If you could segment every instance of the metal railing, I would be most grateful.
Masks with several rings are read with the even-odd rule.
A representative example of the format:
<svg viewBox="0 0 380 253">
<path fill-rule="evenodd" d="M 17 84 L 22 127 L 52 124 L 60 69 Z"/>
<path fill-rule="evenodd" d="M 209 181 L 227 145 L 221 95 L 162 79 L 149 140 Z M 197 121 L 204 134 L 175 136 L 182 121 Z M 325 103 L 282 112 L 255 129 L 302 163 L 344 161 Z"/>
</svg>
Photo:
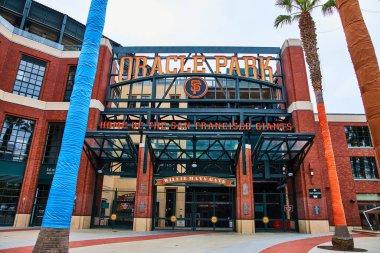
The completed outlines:
<svg viewBox="0 0 380 253">
<path fill-rule="evenodd" d="M 368 212 L 371 212 L 375 210 L 380 209 L 380 206 L 364 211 L 363 212 L 363 213 L 367 222 L 369 225 L 371 230 L 374 231 L 374 230 L 371 223 L 370 222 L 367 215 Z"/>
<path fill-rule="evenodd" d="M 59 50 L 64 50 L 64 45 L 58 43 L 47 39 L 40 36 L 20 29 L 15 27 L 11 24 L 5 19 L 1 16 L 0 17 L 0 24 L 4 26 L 7 29 L 14 34 L 16 34 L 29 39 L 48 46 Z"/>
</svg>

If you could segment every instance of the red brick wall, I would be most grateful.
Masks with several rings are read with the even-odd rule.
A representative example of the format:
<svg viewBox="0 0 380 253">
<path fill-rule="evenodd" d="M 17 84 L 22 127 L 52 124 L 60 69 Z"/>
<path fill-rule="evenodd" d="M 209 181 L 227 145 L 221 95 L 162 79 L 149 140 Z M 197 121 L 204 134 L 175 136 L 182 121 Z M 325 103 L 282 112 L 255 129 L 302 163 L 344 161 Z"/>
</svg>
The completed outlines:
<svg viewBox="0 0 380 253">
<path fill-rule="evenodd" d="M 366 126 L 366 123 L 350 122 L 330 122 L 329 124 L 332 141 L 341 190 L 342 198 L 346 216 L 347 222 L 349 226 L 361 226 L 357 202 L 352 203 L 351 199 L 356 201 L 356 193 L 380 193 L 380 181 L 353 180 L 353 176 L 350 161 L 350 156 L 375 156 L 374 150 L 371 148 L 348 148 L 344 126 Z M 319 143 L 321 140 L 321 134 L 319 129 L 318 122 L 316 122 L 316 130 L 317 128 L 316 137 Z M 322 145 L 319 152 L 321 157 L 322 168 L 325 169 L 325 164 L 323 160 L 323 154 Z M 329 187 L 326 176 L 324 182 L 324 186 L 328 191 Z M 330 223 L 333 224 L 332 215 L 332 211 L 330 208 L 329 211 Z M 329 206 L 332 204 L 328 193 L 327 196 L 327 201 Z"/>
<path fill-rule="evenodd" d="M 242 147 L 239 156 L 238 163 L 236 167 L 236 220 L 254 220 L 254 199 L 252 177 L 252 161 L 251 148 Z M 243 165 L 242 152 L 245 152 L 246 162 L 246 172 L 244 175 L 243 169 Z M 248 190 L 247 194 L 244 194 L 243 188 L 245 183 Z M 248 209 L 244 210 L 244 204 Z"/>
<path fill-rule="evenodd" d="M 40 95 L 40 100 L 48 102 L 62 102 L 66 85 L 67 78 L 70 66 L 77 65 L 78 58 L 58 58 L 43 52 L 32 49 L 12 42 L 0 34 L 0 70 L 1 76 L 0 89 L 6 92 L 12 93 L 13 87 L 21 57 L 24 54 L 45 61 L 47 65 Z M 64 122 L 67 115 L 67 111 L 45 111 L 2 101 L 0 101 L 0 126 L 2 126 L 5 115 L 12 115 L 24 118 L 36 120 L 36 125 L 25 171 L 17 213 L 31 213 L 38 177 L 39 169 L 41 164 L 47 131 L 48 122 Z M 91 165 L 84 152 L 81 157 L 81 161 L 78 178 L 76 206 L 74 211 L 74 215 L 91 215 L 95 178 L 95 170 Z M 99 62 L 92 95 L 92 99 L 99 99 L 104 105 L 106 94 L 111 54 L 109 50 L 105 45 L 100 47 Z M 90 109 L 88 128 L 92 130 L 96 129 L 100 113 L 98 109 Z"/>
<path fill-rule="evenodd" d="M 324 173 L 321 169 L 318 150 L 318 144 L 314 143 L 303 163 L 297 171 L 295 175 L 295 188 L 297 200 L 298 219 L 317 220 L 323 220 L 327 219 L 326 193 L 322 186 L 323 176 Z M 294 102 L 299 101 L 310 101 L 310 97 L 306 72 L 306 68 L 302 48 L 299 46 L 291 46 L 286 48 L 285 48 L 282 54 L 283 64 L 283 68 L 285 76 L 285 87 L 288 105 L 290 105 Z M 292 112 L 293 123 L 295 127 L 295 132 L 300 133 L 315 133 L 314 113 L 310 110 L 297 110 Z M 320 188 L 322 192 L 322 199 L 313 199 L 309 198 L 309 189 L 313 188 Z M 314 206 L 320 206 L 320 214 L 315 216 L 314 212 Z M 314 173 L 312 177 L 311 172 L 312 169 Z"/>
<path fill-rule="evenodd" d="M 0 71 L 2 78 L 0 85 L 0 89 L 1 89 L 7 92 L 12 92 L 20 60 L 23 55 L 27 55 L 41 60 L 46 62 L 47 66 L 42 86 L 41 94 L 39 99 L 48 102 L 62 102 L 66 85 L 67 78 L 70 66 L 78 64 L 78 58 L 57 58 L 46 53 L 29 48 L 16 43 L 11 42 L 6 38 L 0 34 Z M 107 46 L 101 46 L 99 54 L 97 70 L 92 96 L 93 99 L 97 99 L 104 103 L 107 89 L 111 54 Z"/>
<path fill-rule="evenodd" d="M 39 99 L 45 101 L 52 101 L 59 102 L 63 101 L 64 92 L 68 71 L 68 66 L 77 64 L 78 59 L 75 58 L 71 59 L 58 58 L 42 52 L 21 45 L 10 41 L 9 46 L 2 42 L 8 40 L 0 34 L 0 50 L 6 59 L 6 63 L 1 65 L 0 71 L 2 75 L 2 80 L 0 88 L 1 89 L 7 92 L 12 92 L 20 60 L 23 55 L 27 55 L 41 60 L 47 62 L 45 74 Z"/>
<path fill-rule="evenodd" d="M 330 195 L 325 163 L 319 123 L 315 122 L 313 112 L 306 110 L 299 110 L 292 113 L 293 121 L 297 132 L 310 132 L 316 134 L 313 146 L 296 175 L 296 187 L 299 219 L 329 219 L 331 226 L 333 224 Z M 350 161 L 350 156 L 374 156 L 374 151 L 370 148 L 348 148 L 344 128 L 344 126 L 351 126 L 366 125 L 366 123 L 348 122 L 329 122 L 333 147 L 336 161 L 342 196 L 344 206 L 348 225 L 353 226 L 360 225 L 359 213 L 357 203 L 350 200 L 356 200 L 356 193 L 380 193 L 380 181 L 372 181 L 354 180 L 352 173 Z M 285 80 L 288 105 L 296 101 L 310 101 L 304 58 L 302 48 L 298 46 L 286 47 L 282 55 L 283 59 L 283 68 L 286 76 Z M 314 200 L 308 198 L 308 188 L 321 188 L 322 192 L 322 200 Z M 313 213 L 313 205 L 321 205 L 321 214 L 317 218 Z M 314 176 L 310 176 L 310 168 L 314 171 Z"/>
<path fill-rule="evenodd" d="M 153 192 L 153 168 L 148 149 L 147 152 L 148 152 L 146 162 L 146 173 L 143 172 L 144 166 L 144 156 L 145 148 L 140 146 L 138 156 L 138 161 L 136 189 L 135 207 L 134 218 L 152 218 Z"/>
</svg>

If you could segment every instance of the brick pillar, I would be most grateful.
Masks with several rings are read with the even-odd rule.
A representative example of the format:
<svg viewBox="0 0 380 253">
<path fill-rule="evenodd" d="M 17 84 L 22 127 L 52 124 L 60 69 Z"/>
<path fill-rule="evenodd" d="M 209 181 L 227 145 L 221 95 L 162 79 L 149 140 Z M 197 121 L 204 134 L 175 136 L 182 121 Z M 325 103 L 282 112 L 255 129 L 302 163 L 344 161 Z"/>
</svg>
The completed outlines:
<svg viewBox="0 0 380 253">
<path fill-rule="evenodd" d="M 16 215 L 14 223 L 14 227 L 24 227 L 29 226 L 30 219 L 33 205 L 40 167 L 42 160 L 47 129 L 48 124 L 44 120 L 40 120 L 36 122 L 32 141 L 24 174 L 21 191 L 19 197 Z"/>
<path fill-rule="evenodd" d="M 80 229 L 85 229 L 90 228 L 91 224 L 91 219 L 93 204 L 94 196 L 95 192 L 94 192 L 96 177 L 96 173 L 97 168 L 93 168 L 92 164 L 87 156 L 84 151 L 82 151 L 77 183 L 75 204 L 75 208 L 73 214 L 71 222 L 71 228 Z M 89 114 L 88 122 L 87 127 L 88 130 L 96 130 L 100 112 L 96 109 L 91 108 Z"/>
<path fill-rule="evenodd" d="M 95 200 L 94 198 L 95 203 L 93 203 L 93 211 L 94 209 L 93 217 L 94 215 L 93 221 L 94 223 L 90 225 L 100 225 L 99 217 L 100 217 L 102 197 L 103 183 L 104 179 L 104 175 L 102 174 L 98 174 L 100 175 L 97 175 L 95 191 L 94 193 L 95 195 Z"/>
<path fill-rule="evenodd" d="M 96 174 L 95 168 L 93 168 L 86 154 L 82 152 L 79 171 L 76 192 L 75 207 L 71 221 L 71 228 L 80 229 L 86 229 L 90 228 L 91 222 L 91 218 L 93 203 Z"/>
<path fill-rule="evenodd" d="M 251 145 L 246 144 L 243 148 L 239 155 L 239 158 L 236 170 L 236 231 L 239 233 L 246 233 L 250 234 L 255 232 L 254 213 L 254 206 L 252 168 L 252 162 Z M 244 171 L 244 166 L 242 152 L 245 152 L 245 174 Z"/>
<path fill-rule="evenodd" d="M 152 216 L 153 194 L 153 186 L 152 182 L 153 178 L 153 167 L 151 163 L 150 156 L 148 150 L 145 150 L 145 143 L 140 143 L 137 170 L 136 192 L 135 205 L 134 220 L 133 229 L 138 232 L 149 231 L 152 229 Z M 145 155 L 145 151 L 147 152 Z"/>
<path fill-rule="evenodd" d="M 323 174 L 325 173 L 322 169 L 319 157 L 320 157 L 318 146 L 317 136 L 313 145 L 303 163 L 295 174 L 295 188 L 297 199 L 297 208 L 300 232 L 307 233 L 324 233 L 329 231 L 329 227 L 326 200 L 326 192 L 323 187 Z M 313 108 L 310 97 L 310 92 L 309 88 L 303 51 L 300 40 L 290 39 L 283 44 L 282 51 L 283 69 L 285 77 L 285 87 L 288 104 L 287 110 L 292 116 L 295 128 L 295 132 L 302 133 L 314 133 L 317 135 L 317 130 L 315 127 L 315 122 Z M 318 188 L 322 190 L 322 199 L 317 199 L 309 198 L 309 189 Z"/>
</svg>

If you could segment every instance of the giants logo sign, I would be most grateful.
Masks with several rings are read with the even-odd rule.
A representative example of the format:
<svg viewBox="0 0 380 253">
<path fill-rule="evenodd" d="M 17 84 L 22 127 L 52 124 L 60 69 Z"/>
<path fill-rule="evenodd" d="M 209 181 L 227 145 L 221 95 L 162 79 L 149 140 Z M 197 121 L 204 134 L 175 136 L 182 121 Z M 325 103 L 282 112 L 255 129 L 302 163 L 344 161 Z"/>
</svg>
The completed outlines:
<svg viewBox="0 0 380 253">
<path fill-rule="evenodd" d="M 206 80 L 200 77 L 193 77 L 188 79 L 187 79 L 184 84 L 184 90 L 186 94 L 189 98 L 200 98 L 204 96 L 207 92 L 208 90 L 208 86 Z"/>
</svg>

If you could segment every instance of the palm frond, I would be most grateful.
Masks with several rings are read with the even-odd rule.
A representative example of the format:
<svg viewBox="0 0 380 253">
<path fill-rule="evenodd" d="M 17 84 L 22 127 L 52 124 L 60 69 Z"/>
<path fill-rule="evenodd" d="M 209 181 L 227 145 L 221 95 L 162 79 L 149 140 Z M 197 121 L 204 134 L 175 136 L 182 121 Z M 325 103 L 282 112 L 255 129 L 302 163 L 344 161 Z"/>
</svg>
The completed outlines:
<svg viewBox="0 0 380 253">
<path fill-rule="evenodd" d="M 277 28 L 280 26 L 281 27 L 286 24 L 291 24 L 293 20 L 293 19 L 292 15 L 279 15 L 276 19 L 274 23 L 274 27 Z"/>
<path fill-rule="evenodd" d="M 301 13 L 297 14 L 296 14 L 292 16 L 292 23 L 294 21 L 298 21 L 300 19 L 301 15 Z"/>
<path fill-rule="evenodd" d="M 309 11 L 310 11 L 314 8 L 318 6 L 317 4 L 321 1 L 319 0 L 309 0 L 307 1 L 306 2 L 306 7 L 308 10 Z"/>
<path fill-rule="evenodd" d="M 276 1 L 275 5 L 281 7 L 279 8 L 284 8 L 287 12 L 291 13 L 294 6 L 293 5 L 293 0 L 276 0 Z"/>
<path fill-rule="evenodd" d="M 334 0 L 329 0 L 324 4 L 322 6 L 322 13 L 325 15 L 329 15 L 333 14 L 333 13 L 336 8 L 336 1 Z"/>
<path fill-rule="evenodd" d="M 301 11 L 307 11 L 307 2 L 310 0 L 295 0 L 295 3 L 300 7 Z"/>
</svg>

